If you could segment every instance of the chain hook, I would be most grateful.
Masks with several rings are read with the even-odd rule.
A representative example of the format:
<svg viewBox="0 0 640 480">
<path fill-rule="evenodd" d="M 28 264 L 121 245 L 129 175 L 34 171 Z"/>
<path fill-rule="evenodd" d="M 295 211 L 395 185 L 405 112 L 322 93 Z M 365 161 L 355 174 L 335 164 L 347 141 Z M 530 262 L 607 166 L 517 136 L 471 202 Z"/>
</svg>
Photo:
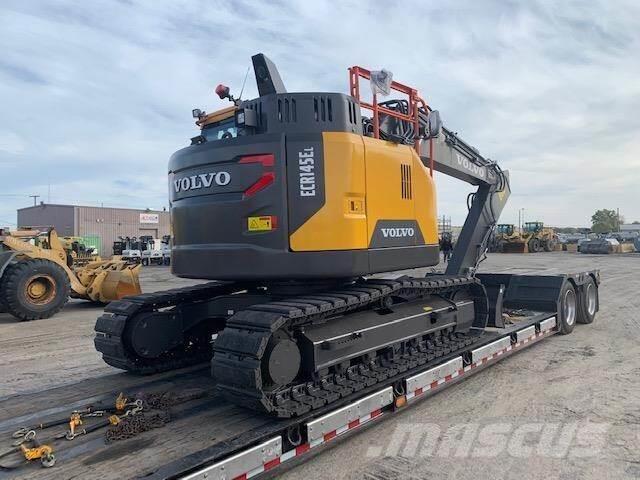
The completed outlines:
<svg viewBox="0 0 640 480">
<path fill-rule="evenodd" d="M 18 439 L 11 444 L 16 447 L 21 445 L 24 443 L 34 440 L 36 436 L 36 434 L 35 430 L 30 430 L 25 433 L 23 437 Z"/>
</svg>

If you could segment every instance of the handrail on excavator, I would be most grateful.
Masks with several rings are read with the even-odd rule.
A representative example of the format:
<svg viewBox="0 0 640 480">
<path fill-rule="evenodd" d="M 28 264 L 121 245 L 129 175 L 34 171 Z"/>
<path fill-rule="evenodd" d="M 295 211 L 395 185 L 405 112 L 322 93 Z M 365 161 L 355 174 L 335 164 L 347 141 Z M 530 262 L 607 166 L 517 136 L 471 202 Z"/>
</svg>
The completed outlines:
<svg viewBox="0 0 640 480">
<path fill-rule="evenodd" d="M 374 138 L 379 139 L 380 133 L 379 114 L 381 113 L 412 124 L 414 133 L 413 144 L 415 150 L 420 156 L 420 124 L 419 115 L 420 105 L 427 113 L 430 109 L 426 102 L 420 97 L 417 89 L 395 81 L 390 82 L 390 89 L 408 96 L 408 114 L 406 114 L 390 109 L 378 104 L 376 91 L 373 92 L 372 104 L 361 99 L 360 92 L 360 79 L 371 80 L 371 70 L 358 66 L 351 66 L 349 70 L 350 94 L 358 104 L 362 108 L 372 111 L 373 115 L 373 130 Z M 432 177 L 433 175 L 433 143 L 431 137 L 429 142 L 430 150 L 430 171 Z"/>
</svg>

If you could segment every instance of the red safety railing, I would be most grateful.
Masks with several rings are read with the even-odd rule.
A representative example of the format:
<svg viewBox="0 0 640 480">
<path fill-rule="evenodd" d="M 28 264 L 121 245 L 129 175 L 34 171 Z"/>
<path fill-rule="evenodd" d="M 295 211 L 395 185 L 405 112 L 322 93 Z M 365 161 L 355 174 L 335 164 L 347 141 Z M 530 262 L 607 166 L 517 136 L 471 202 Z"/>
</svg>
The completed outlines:
<svg viewBox="0 0 640 480">
<path fill-rule="evenodd" d="M 420 154 L 419 129 L 419 106 L 423 107 L 425 111 L 429 110 L 426 103 L 419 95 L 417 90 L 413 88 L 395 81 L 392 81 L 390 86 L 391 90 L 404 94 L 408 97 L 408 104 L 409 110 L 407 114 L 392 110 L 378 104 L 376 93 L 372 94 L 372 103 L 365 102 L 360 96 L 360 79 L 371 80 L 371 71 L 362 67 L 357 66 L 349 67 L 350 85 L 350 94 L 362 109 L 366 109 L 372 111 L 372 120 L 374 137 L 380 139 L 379 124 L 379 114 L 382 113 L 413 124 L 414 138 L 414 147 L 419 156 Z M 433 176 L 433 156 L 434 152 L 432 138 L 429 142 L 430 150 L 430 168 L 431 176 Z"/>
</svg>

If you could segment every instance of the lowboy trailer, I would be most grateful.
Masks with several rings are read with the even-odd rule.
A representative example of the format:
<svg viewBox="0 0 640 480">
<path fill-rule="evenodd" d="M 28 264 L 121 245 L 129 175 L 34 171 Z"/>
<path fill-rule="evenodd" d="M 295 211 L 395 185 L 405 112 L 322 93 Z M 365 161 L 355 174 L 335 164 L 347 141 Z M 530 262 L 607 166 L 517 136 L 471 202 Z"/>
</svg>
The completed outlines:
<svg viewBox="0 0 640 480">
<path fill-rule="evenodd" d="M 557 333 L 562 333 L 561 317 L 567 313 L 556 310 L 527 310 L 554 303 L 553 296 L 537 295 L 525 302 L 517 298 L 518 290 L 527 284 L 545 282 L 558 284 L 558 294 L 565 281 L 583 285 L 593 278 L 595 285 L 599 284 L 599 273 L 595 271 L 583 274 L 534 276 L 530 275 L 496 274 L 509 285 L 502 294 L 508 303 L 515 299 L 528 311 L 510 326 L 483 332 L 483 340 L 466 349 L 451 351 L 444 344 L 438 358 L 417 366 L 408 365 L 406 370 L 391 377 L 383 384 L 362 391 L 345 399 L 339 405 L 294 419 L 277 420 L 253 430 L 245 432 L 163 466 L 144 478 L 150 480 L 173 479 L 203 480 L 222 479 L 241 479 L 271 477 L 306 460 L 328 445 L 362 430 L 366 426 L 388 417 L 488 367 Z"/>
<path fill-rule="evenodd" d="M 488 289 L 496 298 L 501 296 L 504 309 L 502 317 L 510 320 L 510 324 L 470 332 L 471 336 L 480 336 L 461 348 L 445 343 L 391 372 L 384 381 L 364 388 L 324 408 L 292 418 L 280 419 L 231 405 L 218 396 L 194 401 L 172 413 L 172 423 L 118 444 L 105 445 L 101 432 L 95 431 L 71 442 L 52 443 L 58 462 L 54 468 L 43 469 L 36 465 L 9 471 L 0 470 L 0 478 L 21 478 L 34 474 L 45 480 L 77 475 L 83 477 L 165 479 L 241 479 L 271 477 L 301 463 L 339 441 L 383 420 L 448 387 L 488 367 L 557 333 L 570 333 L 577 321 L 588 324 L 598 308 L 597 286 L 600 282 L 598 270 L 579 274 L 532 275 L 525 273 L 476 274 L 494 287 Z M 0 402 L 0 437 L 5 438 L 22 425 L 49 421 L 63 411 L 96 402 L 103 403 L 123 391 L 149 392 L 168 387 L 175 391 L 187 391 L 207 381 L 207 368 L 191 367 L 172 372 L 142 377 L 118 375 L 93 379 L 72 387 L 71 394 L 66 387 Z M 586 306 L 567 310 L 561 295 L 570 283 Z"/>
</svg>

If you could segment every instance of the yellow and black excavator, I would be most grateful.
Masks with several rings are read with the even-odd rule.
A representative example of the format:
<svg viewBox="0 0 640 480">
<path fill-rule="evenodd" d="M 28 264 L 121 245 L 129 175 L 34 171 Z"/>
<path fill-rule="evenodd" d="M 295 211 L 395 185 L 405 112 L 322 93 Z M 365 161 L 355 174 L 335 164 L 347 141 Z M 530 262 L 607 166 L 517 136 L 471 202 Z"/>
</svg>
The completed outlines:
<svg viewBox="0 0 640 480">
<path fill-rule="evenodd" d="M 232 107 L 210 114 L 193 110 L 200 132 L 190 140 L 192 144 L 174 153 L 168 165 L 173 236 L 172 272 L 181 277 L 217 280 L 192 287 L 131 297 L 109 304 L 96 323 L 95 346 L 108 364 L 135 373 L 152 373 L 210 360 L 215 388 L 230 402 L 282 417 L 300 416 L 383 385 L 393 385 L 396 392 L 404 391 L 398 375 L 482 344 L 486 327 L 505 327 L 502 306 L 539 312 L 527 314 L 531 320 L 557 314 L 558 329 L 569 334 L 576 322 L 592 322 L 597 306 L 597 274 L 584 274 L 579 277 L 476 273 L 510 192 L 508 173 L 442 125 L 439 114 L 422 100 L 416 89 L 392 80 L 389 71 L 376 72 L 355 66 L 349 69 L 350 95 L 326 92 L 288 93 L 274 64 L 261 53 L 252 57 L 259 97 L 248 101 L 232 98 L 227 87 L 219 86 L 215 93 L 234 102 Z M 438 265 L 439 255 L 434 169 L 478 187 L 468 198 L 468 215 L 444 273 L 404 275 L 382 273 Z M 369 80 L 374 94 L 365 96 L 360 84 Z M 379 102 L 376 96 L 393 92 L 396 97 Z"/>
<path fill-rule="evenodd" d="M 0 311 L 6 311 L 21 320 L 31 320 L 51 317 L 65 305 L 70 297 L 105 303 L 131 295 L 140 294 L 139 269 L 119 260 L 105 260 L 89 261 L 81 266 L 74 266 L 74 257 L 66 242 L 61 241 L 53 227 L 43 229 L 20 229 L 16 230 L 0 229 Z"/>
</svg>

